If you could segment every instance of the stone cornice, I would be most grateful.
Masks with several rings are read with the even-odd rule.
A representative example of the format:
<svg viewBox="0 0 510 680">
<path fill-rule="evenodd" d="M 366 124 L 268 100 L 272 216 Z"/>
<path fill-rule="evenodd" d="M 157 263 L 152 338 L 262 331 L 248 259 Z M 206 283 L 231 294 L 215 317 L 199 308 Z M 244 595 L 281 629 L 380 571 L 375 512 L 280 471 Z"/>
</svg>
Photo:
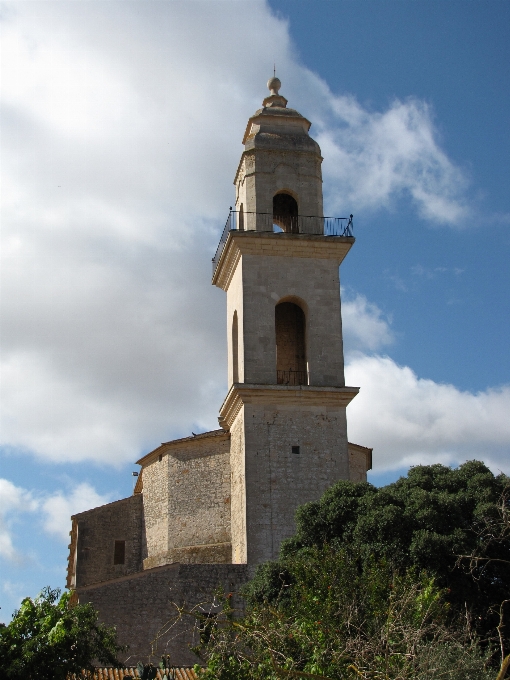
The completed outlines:
<svg viewBox="0 0 510 680">
<path fill-rule="evenodd" d="M 274 256 L 285 257 L 335 260 L 340 265 L 355 241 L 354 237 L 316 235 L 310 234 L 274 233 L 251 230 L 249 231 L 230 231 L 217 267 L 212 278 L 213 284 L 227 291 L 234 272 L 242 255 Z"/>
<path fill-rule="evenodd" d="M 190 446 L 194 447 L 202 445 L 207 446 L 212 438 L 228 439 L 228 433 L 220 429 L 170 441 L 163 443 L 158 447 L 141 458 L 136 463 L 139 465 L 146 466 L 155 460 L 158 459 L 159 455 L 163 455 L 174 448 L 178 448 Z"/>
<path fill-rule="evenodd" d="M 346 407 L 359 391 L 359 387 L 325 387 L 305 386 L 265 385 L 235 383 L 230 389 L 220 409 L 219 424 L 225 429 L 229 429 L 243 406 L 247 404 L 269 404 L 279 406 L 289 406 L 342 408 Z"/>
</svg>

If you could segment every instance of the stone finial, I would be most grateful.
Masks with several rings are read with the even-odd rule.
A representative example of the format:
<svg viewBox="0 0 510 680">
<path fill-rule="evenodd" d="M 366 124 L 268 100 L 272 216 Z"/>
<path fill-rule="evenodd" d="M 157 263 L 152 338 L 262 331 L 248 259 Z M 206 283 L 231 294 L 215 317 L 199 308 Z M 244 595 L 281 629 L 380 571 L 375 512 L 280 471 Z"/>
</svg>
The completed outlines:
<svg viewBox="0 0 510 680">
<path fill-rule="evenodd" d="M 273 77 L 268 80 L 267 85 L 267 86 L 270 91 L 271 95 L 278 95 L 278 93 L 281 87 L 281 82 L 278 77 Z"/>
<path fill-rule="evenodd" d="M 287 100 L 281 95 L 279 95 L 279 91 L 281 87 L 281 81 L 275 76 L 268 80 L 267 86 L 270 91 L 270 96 L 265 98 L 263 101 L 263 107 L 281 107 L 285 108 L 287 104 Z"/>
</svg>

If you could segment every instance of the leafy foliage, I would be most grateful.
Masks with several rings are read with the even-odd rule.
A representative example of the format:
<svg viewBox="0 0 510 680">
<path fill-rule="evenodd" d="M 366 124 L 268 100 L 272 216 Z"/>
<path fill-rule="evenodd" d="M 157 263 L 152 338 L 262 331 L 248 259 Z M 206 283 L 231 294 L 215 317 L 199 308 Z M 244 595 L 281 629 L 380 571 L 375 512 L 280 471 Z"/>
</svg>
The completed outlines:
<svg viewBox="0 0 510 680">
<path fill-rule="evenodd" d="M 70 673 L 80 673 L 82 669 L 93 671 L 92 661 L 96 659 L 102 663 L 118 666 L 117 654 L 123 649 L 116 643 L 116 630 L 98 623 L 98 614 L 90 604 L 81 604 L 70 607 L 70 593 L 60 594 L 60 590 L 47 587 L 35 599 L 25 598 L 8 625 L 0 629 L 0 666 L 3 672 L 2 677 L 11 680 L 65 680 Z"/>
<path fill-rule="evenodd" d="M 280 582 L 280 594 L 271 603 L 253 600 L 245 616 L 239 619 L 233 618 L 225 600 L 225 609 L 202 652 L 208 661 L 205 678 L 221 680 L 246 679 L 268 679 L 286 677 L 415 679 L 482 680 L 495 677 L 493 671 L 487 670 L 490 653 L 482 653 L 466 627 L 452 626 L 449 604 L 431 576 L 411 570 L 399 577 L 386 561 L 367 561 L 361 570 L 359 557 L 347 551 L 312 547 L 286 559 Z M 276 587 L 276 575 L 273 569 L 270 574 Z"/>
<path fill-rule="evenodd" d="M 495 675 L 494 667 L 503 662 L 498 680 L 503 679 L 510 639 L 504 625 L 505 606 L 510 602 L 510 543 L 508 494 L 510 480 L 503 475 L 495 477 L 483 463 L 472 461 L 455 470 L 439 465 L 413 467 L 407 477 L 380 489 L 366 483 L 338 482 L 319 501 L 306 504 L 297 511 L 297 534 L 283 544 L 279 561 L 261 565 L 244 592 L 248 610 L 236 619 L 227 599 L 222 617 L 218 617 L 208 643 L 199 650 L 207 660 L 206 678 L 222 680 L 297 677 L 341 679 L 350 678 L 396 680 L 484 680 Z"/>
<path fill-rule="evenodd" d="M 297 534 L 283 544 L 281 554 L 283 559 L 311 546 L 347 546 L 364 560 L 374 557 L 387 559 L 398 571 L 413 568 L 419 571 L 424 570 L 434 575 L 439 586 L 448 590 L 448 599 L 459 612 L 464 612 L 467 604 L 482 635 L 489 635 L 498 624 L 499 616 L 494 610 L 510 594 L 510 533 L 500 537 L 499 541 L 480 540 L 485 527 L 498 520 L 501 499 L 510 481 L 505 475 L 495 476 L 482 462 L 471 461 L 454 470 L 441 465 L 419 466 L 410 469 L 408 476 L 379 489 L 367 483 L 339 482 L 328 490 L 319 501 L 307 504 L 298 509 L 296 516 Z M 271 581 L 261 571 L 252 586 L 252 596 L 271 600 Z M 471 571 L 458 568 L 457 559 L 459 555 L 479 554 L 483 546 L 484 554 Z"/>
<path fill-rule="evenodd" d="M 144 664 L 138 661 L 137 668 L 138 675 L 141 680 L 153 680 L 157 677 L 158 669 L 159 667 L 162 680 L 169 680 L 169 677 L 174 677 L 171 671 L 167 674 L 168 667 L 170 667 L 170 658 L 168 654 L 167 657 L 163 656 L 157 667 L 155 667 L 152 663 Z"/>
</svg>

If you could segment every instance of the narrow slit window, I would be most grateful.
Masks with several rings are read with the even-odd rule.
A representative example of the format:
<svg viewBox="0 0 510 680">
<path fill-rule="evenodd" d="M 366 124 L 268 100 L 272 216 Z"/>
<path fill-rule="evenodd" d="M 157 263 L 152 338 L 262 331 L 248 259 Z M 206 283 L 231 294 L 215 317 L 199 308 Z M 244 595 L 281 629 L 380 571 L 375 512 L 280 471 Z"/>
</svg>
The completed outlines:
<svg viewBox="0 0 510 680">
<path fill-rule="evenodd" d="M 125 564 L 125 540 L 115 540 L 114 549 L 114 565 L 121 565 Z"/>
</svg>

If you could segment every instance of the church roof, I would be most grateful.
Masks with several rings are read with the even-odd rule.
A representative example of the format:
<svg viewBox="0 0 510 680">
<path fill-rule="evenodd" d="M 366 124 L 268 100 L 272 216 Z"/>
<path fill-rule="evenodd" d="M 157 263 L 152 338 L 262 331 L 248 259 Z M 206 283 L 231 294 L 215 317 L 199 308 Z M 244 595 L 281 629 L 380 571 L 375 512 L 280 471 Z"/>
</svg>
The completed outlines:
<svg viewBox="0 0 510 680">
<path fill-rule="evenodd" d="M 93 676 L 93 680 L 122 680 L 125 678 L 139 678 L 140 676 L 136 667 L 129 667 L 122 669 L 117 669 L 104 667 L 100 667 L 95 669 Z M 167 668 L 162 674 L 161 669 L 157 668 L 156 680 L 162 680 L 164 674 L 173 680 L 198 680 L 198 677 L 193 667 Z"/>
<path fill-rule="evenodd" d="M 141 465 L 145 465 L 158 455 L 166 451 L 174 446 L 179 446 L 183 444 L 199 441 L 216 437 L 229 436 L 229 433 L 223 429 L 215 430 L 197 434 L 194 433 L 190 436 L 162 443 L 161 445 L 154 450 L 150 452 L 137 461 L 137 464 Z"/>
<path fill-rule="evenodd" d="M 273 133 L 281 127 L 281 133 L 291 134 L 300 134 L 304 136 L 308 136 L 308 132 L 311 126 L 311 122 L 304 117 L 296 110 L 291 108 L 287 108 L 287 99 L 279 94 L 281 83 L 279 79 L 275 77 L 269 80 L 267 85 L 270 90 L 271 94 L 263 100 L 263 108 L 257 110 L 254 115 L 249 118 L 243 139 L 244 145 L 251 139 L 253 146 L 253 137 L 264 128 L 274 128 Z M 312 145 L 318 146 L 314 141 Z"/>
</svg>

